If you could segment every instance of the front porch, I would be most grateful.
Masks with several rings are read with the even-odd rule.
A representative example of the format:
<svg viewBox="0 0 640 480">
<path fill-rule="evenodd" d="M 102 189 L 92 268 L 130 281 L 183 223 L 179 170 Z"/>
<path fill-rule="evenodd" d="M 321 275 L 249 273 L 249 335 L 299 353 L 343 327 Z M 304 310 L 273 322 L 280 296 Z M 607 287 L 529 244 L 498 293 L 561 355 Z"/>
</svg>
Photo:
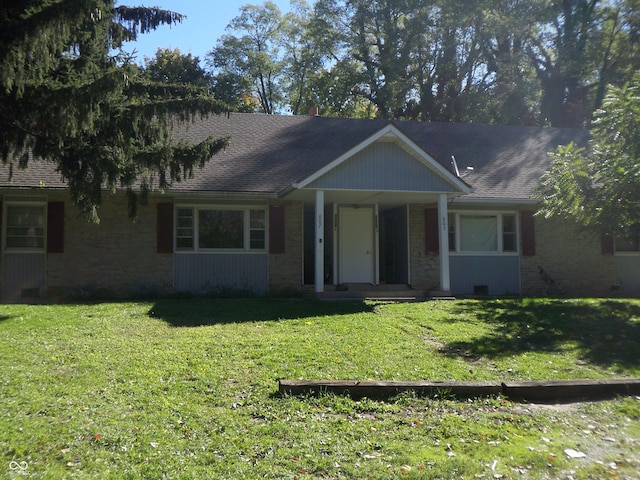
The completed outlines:
<svg viewBox="0 0 640 480">
<path fill-rule="evenodd" d="M 320 299 L 325 290 L 335 297 L 358 298 L 402 297 L 422 299 L 430 297 L 429 290 L 437 290 L 436 296 L 448 295 L 450 291 L 447 214 L 447 194 L 425 194 L 421 195 L 422 202 L 413 205 L 401 203 L 403 197 L 396 199 L 387 194 L 384 202 L 370 204 L 319 202 L 315 205 L 305 204 L 304 213 L 304 280 L 305 290 L 313 289 Z M 434 252 L 425 248 L 425 244 L 436 245 Z M 426 211 L 436 213 L 427 219 Z M 431 222 L 431 226 L 427 228 L 427 221 Z"/>
</svg>

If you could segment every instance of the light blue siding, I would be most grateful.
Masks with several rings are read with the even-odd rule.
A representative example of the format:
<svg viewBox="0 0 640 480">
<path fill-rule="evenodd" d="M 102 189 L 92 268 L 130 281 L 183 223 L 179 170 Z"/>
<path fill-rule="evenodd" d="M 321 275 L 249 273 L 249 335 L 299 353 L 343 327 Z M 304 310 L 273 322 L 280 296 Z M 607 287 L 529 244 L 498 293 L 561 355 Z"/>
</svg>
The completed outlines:
<svg viewBox="0 0 640 480">
<path fill-rule="evenodd" d="M 455 295 L 474 295 L 474 286 L 488 286 L 488 295 L 520 294 L 519 256 L 495 256 L 452 255 L 450 259 L 451 293 Z"/>
<path fill-rule="evenodd" d="M 624 296 L 631 296 L 635 297 L 640 296 L 640 256 L 632 255 L 619 255 L 615 257 L 616 271 L 621 287 L 621 294 Z"/>
<path fill-rule="evenodd" d="M 309 188 L 336 189 L 373 190 L 380 191 L 452 192 L 456 189 L 430 168 L 407 152 L 393 143 L 381 142 L 369 146 L 310 184 Z"/>
<path fill-rule="evenodd" d="M 199 294 L 205 294 L 229 291 L 249 291 L 257 295 L 266 295 L 268 291 L 268 254 L 175 254 L 174 273 L 175 291 Z"/>
<path fill-rule="evenodd" d="M 2 302 L 18 302 L 26 300 L 33 300 L 44 294 L 45 280 L 45 253 L 5 253 L 3 257 L 3 269 Z"/>
</svg>

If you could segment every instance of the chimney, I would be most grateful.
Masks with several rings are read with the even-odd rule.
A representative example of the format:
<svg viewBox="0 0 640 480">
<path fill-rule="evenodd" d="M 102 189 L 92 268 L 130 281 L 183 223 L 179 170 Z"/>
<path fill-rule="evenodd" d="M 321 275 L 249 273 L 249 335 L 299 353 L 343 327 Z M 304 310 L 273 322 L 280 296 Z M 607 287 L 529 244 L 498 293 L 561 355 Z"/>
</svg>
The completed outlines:
<svg viewBox="0 0 640 480">
<path fill-rule="evenodd" d="M 319 116 L 319 113 L 318 106 L 314 106 L 310 108 L 308 114 L 310 116 Z"/>
</svg>

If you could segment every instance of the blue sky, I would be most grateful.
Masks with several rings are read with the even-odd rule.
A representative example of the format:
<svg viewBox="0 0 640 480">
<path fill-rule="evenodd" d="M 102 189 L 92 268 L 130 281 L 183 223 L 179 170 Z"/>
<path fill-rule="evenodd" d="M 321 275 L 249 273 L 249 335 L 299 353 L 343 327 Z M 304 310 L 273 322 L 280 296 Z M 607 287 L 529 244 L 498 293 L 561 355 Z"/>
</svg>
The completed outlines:
<svg viewBox="0 0 640 480">
<path fill-rule="evenodd" d="M 154 56 L 157 48 L 179 48 L 182 53 L 189 53 L 200 58 L 201 64 L 203 64 L 207 53 L 214 47 L 218 38 L 225 33 L 224 29 L 233 18 L 239 15 L 239 10 L 242 5 L 249 4 L 263 4 L 264 0 L 153 0 L 149 2 L 130 0 L 117 0 L 116 5 L 141 6 L 155 6 L 183 14 L 188 17 L 180 24 L 170 26 L 161 26 L 156 31 L 140 36 L 137 42 L 126 44 L 124 49 L 129 52 L 137 50 L 137 63 L 142 63 L 145 56 L 150 58 Z M 290 10 L 290 0 L 272 0 L 280 9 L 284 13 Z"/>
</svg>

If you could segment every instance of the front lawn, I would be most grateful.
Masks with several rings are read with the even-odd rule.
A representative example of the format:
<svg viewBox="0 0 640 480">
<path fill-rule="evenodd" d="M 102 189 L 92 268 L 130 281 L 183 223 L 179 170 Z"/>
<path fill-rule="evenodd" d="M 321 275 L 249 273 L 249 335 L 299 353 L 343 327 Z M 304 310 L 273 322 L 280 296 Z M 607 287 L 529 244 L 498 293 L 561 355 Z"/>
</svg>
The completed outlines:
<svg viewBox="0 0 640 480">
<path fill-rule="evenodd" d="M 386 402 L 324 395 L 313 397 L 278 396 L 278 378 L 408 380 L 529 380 L 640 377 L 640 301 L 580 299 L 467 300 L 400 304 L 351 303 L 252 299 L 248 300 L 171 299 L 152 302 L 44 306 L 0 305 L 0 477 L 11 478 L 223 479 L 292 478 L 419 478 L 430 479 L 471 478 L 636 478 L 640 469 L 640 399 L 624 398 L 601 402 L 546 406 L 513 403 L 502 398 L 455 401 L 442 392 L 436 400 L 403 395 Z"/>
</svg>

